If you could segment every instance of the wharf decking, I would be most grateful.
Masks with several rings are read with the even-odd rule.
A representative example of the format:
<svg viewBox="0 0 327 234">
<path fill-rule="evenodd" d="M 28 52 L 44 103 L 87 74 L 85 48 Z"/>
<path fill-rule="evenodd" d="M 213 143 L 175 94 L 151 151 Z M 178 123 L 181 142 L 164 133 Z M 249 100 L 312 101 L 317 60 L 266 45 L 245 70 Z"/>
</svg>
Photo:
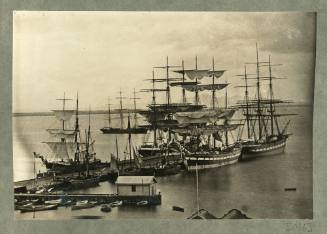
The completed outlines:
<svg viewBox="0 0 327 234">
<path fill-rule="evenodd" d="M 39 199 L 43 201 L 60 199 L 69 200 L 75 202 L 85 200 L 92 201 L 96 201 L 101 204 L 102 203 L 109 203 L 117 201 L 123 201 L 123 204 L 126 205 L 131 204 L 131 205 L 135 204 L 140 201 L 148 201 L 150 205 L 161 205 L 161 194 L 157 194 L 152 196 L 151 195 L 145 196 L 135 195 L 137 196 L 122 196 L 115 194 L 61 194 L 63 193 L 57 194 L 32 194 L 20 193 L 18 194 L 14 194 L 14 198 L 18 201 Z"/>
<path fill-rule="evenodd" d="M 17 187 L 19 187 L 26 186 L 27 190 L 29 190 L 37 186 L 38 187 L 48 186 L 49 185 L 57 183 L 54 180 L 54 176 L 48 174 L 43 177 L 35 179 L 31 179 L 19 181 L 14 182 L 14 186 Z M 105 175 L 113 172 L 111 170 L 108 166 L 107 168 L 105 168 L 94 170 L 90 170 L 90 174 L 98 174 Z M 55 177 L 58 177 L 56 178 L 65 177 L 70 177 L 75 176 L 79 173 L 64 173 L 66 174 L 61 174 Z"/>
</svg>

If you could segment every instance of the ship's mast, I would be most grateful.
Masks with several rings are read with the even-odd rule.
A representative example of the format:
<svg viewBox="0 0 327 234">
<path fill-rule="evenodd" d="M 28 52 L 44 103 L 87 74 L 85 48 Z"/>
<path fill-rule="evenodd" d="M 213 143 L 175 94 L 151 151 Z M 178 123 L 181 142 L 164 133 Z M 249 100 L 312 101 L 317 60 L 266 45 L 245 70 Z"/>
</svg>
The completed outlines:
<svg viewBox="0 0 327 234">
<path fill-rule="evenodd" d="M 170 93 L 169 78 L 169 68 L 168 59 L 168 55 L 166 58 L 166 85 L 167 91 L 166 95 L 167 101 L 167 109 L 169 108 L 170 102 Z"/>
<path fill-rule="evenodd" d="M 260 79 L 259 64 L 259 60 L 258 51 L 257 42 L 256 45 L 256 57 L 257 63 L 256 61 L 257 71 L 257 110 L 258 118 L 259 136 L 259 141 L 262 137 L 262 133 L 261 118 L 261 109 L 260 92 Z"/>
<path fill-rule="evenodd" d="M 212 108 L 215 109 L 215 92 L 216 90 L 214 89 L 215 81 L 215 77 L 214 73 L 215 71 L 214 60 L 214 56 L 212 59 L 212 72 L 213 70 L 212 75 L 212 86 L 213 84 L 212 93 Z"/>
<path fill-rule="evenodd" d="M 184 64 L 184 60 L 182 60 L 182 81 L 184 85 L 185 79 L 185 71 Z M 186 102 L 186 94 L 184 86 L 182 89 L 182 101 L 184 105 Z"/>
<path fill-rule="evenodd" d="M 116 134 L 115 144 L 117 159 L 118 161 L 119 159 L 119 155 L 118 142 L 117 136 Z"/>
<path fill-rule="evenodd" d="M 169 111 L 170 101 L 170 94 L 169 77 L 169 70 L 168 57 L 167 55 L 166 66 L 166 72 L 167 78 L 166 76 L 167 84 L 167 112 Z M 168 129 L 168 139 L 170 142 L 171 138 L 171 131 L 169 127 Z M 171 113 L 168 113 L 168 119 L 171 119 L 172 118 Z M 167 146 L 167 150 L 168 152 L 168 148 Z"/>
<path fill-rule="evenodd" d="M 65 113 L 65 105 L 66 101 L 71 100 L 72 99 L 66 99 L 65 96 L 65 91 L 64 93 L 64 97 L 61 99 L 56 99 L 62 101 L 63 101 L 63 116 Z M 63 118 L 62 123 L 62 129 L 65 130 L 65 121 Z"/>
<path fill-rule="evenodd" d="M 86 165 L 87 173 L 87 177 L 89 177 L 89 160 L 90 154 L 89 150 L 90 142 L 90 119 L 91 111 L 91 107 L 89 107 L 89 111 L 88 126 L 87 138 L 86 147 Z"/>
<path fill-rule="evenodd" d="M 244 71 L 245 87 L 245 93 L 246 109 L 246 115 L 247 129 L 248 139 L 250 139 L 250 123 L 249 114 L 249 110 L 248 97 L 249 99 L 248 92 L 248 84 L 247 75 L 246 64 L 244 67 Z"/>
<path fill-rule="evenodd" d="M 126 98 L 127 97 L 122 97 L 122 92 L 121 89 L 119 93 L 120 93 L 119 99 L 120 101 L 120 121 L 121 125 L 120 128 L 122 129 L 124 128 L 124 124 L 122 123 L 124 123 L 123 118 L 124 118 L 123 113 L 123 107 L 122 100 Z"/>
<path fill-rule="evenodd" d="M 154 89 L 153 87 L 153 92 L 156 91 L 166 91 L 166 105 L 165 103 L 166 108 L 166 112 L 168 120 L 171 120 L 172 116 L 171 112 L 170 111 L 170 105 L 171 101 L 170 92 L 170 81 L 171 79 L 169 77 L 169 68 L 177 67 L 181 67 L 179 66 L 173 66 L 169 65 L 168 56 L 166 58 L 166 66 L 154 67 L 155 68 L 165 69 L 166 71 L 166 78 L 164 79 L 157 79 L 157 80 L 153 78 L 152 81 L 153 82 L 159 82 L 166 81 L 166 89 Z M 169 142 L 171 138 L 171 133 L 170 128 L 168 128 L 169 136 Z M 179 79 L 177 78 L 171 78 L 174 79 Z"/>
<path fill-rule="evenodd" d="M 76 105 L 76 113 L 75 130 L 75 140 L 76 146 L 75 159 L 75 163 L 76 161 L 78 162 L 80 161 L 79 156 L 80 151 L 79 148 L 78 136 L 79 134 L 79 118 L 78 111 L 79 105 L 78 94 L 77 92 Z"/>
<path fill-rule="evenodd" d="M 197 212 L 199 217 L 199 209 L 200 211 L 199 206 L 199 189 L 198 174 L 198 166 L 196 162 L 196 194 L 197 208 Z"/>
<path fill-rule="evenodd" d="M 225 138 L 225 145 L 227 146 L 229 145 L 228 136 L 228 131 L 227 129 L 228 121 L 226 117 L 225 123 L 226 123 Z M 228 99 L 227 87 L 226 85 L 225 91 L 225 108 L 227 111 L 228 103 L 227 99 Z M 226 79 L 226 83 L 227 85 L 227 77 Z"/>
<path fill-rule="evenodd" d="M 196 89 L 195 92 L 195 104 L 198 105 L 199 104 L 199 100 L 198 89 Z M 197 55 L 195 58 L 195 70 L 199 69 L 198 68 L 197 63 Z M 197 85 L 198 80 L 197 76 L 195 80 L 195 81 Z"/>
<path fill-rule="evenodd" d="M 153 125 L 154 139 L 153 138 L 154 147 L 158 146 L 157 145 L 157 140 L 156 135 L 157 131 L 156 120 L 156 104 L 155 87 L 155 82 L 154 69 L 152 72 L 152 76 L 153 90 L 152 88 L 153 94 L 152 98 L 153 108 L 153 116 L 154 114 L 153 119 L 154 117 L 153 121 Z"/>
<path fill-rule="evenodd" d="M 33 165 L 34 179 L 34 187 L 36 187 L 37 178 L 36 171 L 36 158 L 34 154 L 33 161 Z"/>
<path fill-rule="evenodd" d="M 111 110 L 110 105 L 111 107 L 110 101 L 110 97 L 108 97 L 108 124 L 109 124 L 108 126 L 110 129 L 111 125 Z"/>
<path fill-rule="evenodd" d="M 129 98 L 132 99 L 133 99 L 134 109 L 134 116 L 133 114 L 134 120 L 134 128 L 138 127 L 137 126 L 137 118 L 136 103 L 136 99 L 141 99 L 136 97 L 136 92 L 134 87 L 133 96 L 134 94 L 133 98 Z"/>
<path fill-rule="evenodd" d="M 273 93 L 272 80 L 271 63 L 270 56 L 269 54 L 269 59 L 268 63 L 269 69 L 269 81 L 270 97 L 270 112 L 271 132 L 271 136 L 275 135 L 274 134 L 274 117 L 273 100 Z"/>
<path fill-rule="evenodd" d="M 132 163 L 132 157 L 131 142 L 131 133 L 130 128 L 131 130 L 130 121 L 130 115 L 128 115 L 128 127 L 127 125 L 128 133 L 128 139 L 129 155 L 129 162 L 131 166 Z"/>
</svg>

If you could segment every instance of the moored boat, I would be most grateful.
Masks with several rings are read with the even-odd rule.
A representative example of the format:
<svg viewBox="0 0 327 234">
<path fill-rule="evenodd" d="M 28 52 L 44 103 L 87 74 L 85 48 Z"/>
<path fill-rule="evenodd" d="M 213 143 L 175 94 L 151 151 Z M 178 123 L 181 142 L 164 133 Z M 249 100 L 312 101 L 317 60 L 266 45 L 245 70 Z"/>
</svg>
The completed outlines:
<svg viewBox="0 0 327 234">
<path fill-rule="evenodd" d="M 102 205 L 100 210 L 103 212 L 111 212 L 112 209 L 111 209 L 110 205 L 104 204 Z"/>
<path fill-rule="evenodd" d="M 149 107 L 149 120 L 153 134 L 153 142 L 143 144 L 137 151 L 141 167 L 145 171 L 154 173 L 156 170 L 164 172 L 176 172 L 180 169 L 178 163 L 185 162 L 186 169 L 193 170 L 196 163 L 199 165 L 199 169 L 214 168 L 238 162 L 241 152 L 240 146 L 235 140 L 232 144 L 228 139 L 234 130 L 237 130 L 241 124 L 230 123 L 230 120 L 236 111 L 236 108 L 227 108 L 227 90 L 228 82 L 215 84 L 215 80 L 219 78 L 224 74 L 225 70 L 218 70 L 214 68 L 214 59 L 212 69 L 198 69 L 197 64 L 197 57 L 195 61 L 195 69 L 184 69 L 184 62 L 182 62 L 181 70 L 174 70 L 173 72 L 181 74 L 182 78 L 169 78 L 169 68 L 174 67 L 168 64 L 168 57 L 167 59 L 167 65 L 159 68 L 164 68 L 166 71 L 166 78 L 162 79 L 154 78 L 154 71 L 152 80 L 153 85 L 152 89 L 146 89 L 153 93 L 152 103 Z M 179 105 L 171 103 L 170 92 L 170 87 L 178 87 L 182 88 L 182 98 L 183 102 Z M 212 108 L 206 108 L 206 105 L 200 105 L 200 97 L 199 93 L 203 91 L 210 91 L 212 94 Z M 225 100 L 225 107 L 219 107 L 216 98 L 216 91 L 226 89 Z M 155 92 L 166 92 L 167 103 L 160 105 L 156 104 Z M 193 110 L 186 100 L 185 91 L 195 92 L 195 101 Z M 155 82 L 162 82 L 166 83 L 166 89 L 159 89 L 154 86 Z M 213 80 L 211 84 L 201 84 L 200 80 L 205 80 L 209 78 Z M 177 167 L 168 169 L 166 163 L 173 163 L 170 165 L 178 165 Z M 187 77 L 192 81 L 185 81 Z M 223 135 L 226 139 L 221 139 Z"/>
<path fill-rule="evenodd" d="M 44 202 L 45 205 L 58 205 L 62 204 L 63 200 L 61 199 L 58 199 L 54 200 L 49 200 Z"/>
<path fill-rule="evenodd" d="M 145 206 L 149 205 L 149 202 L 145 200 L 141 201 L 140 201 L 135 204 L 138 206 Z"/>
<path fill-rule="evenodd" d="M 241 147 L 239 146 L 233 146 L 223 150 L 213 150 L 202 152 L 198 152 L 187 154 L 185 155 L 186 165 L 188 170 L 193 172 L 196 168 L 196 164 L 199 170 L 204 169 L 215 168 L 236 163 L 237 163 L 241 155 Z"/>
<path fill-rule="evenodd" d="M 76 204 L 71 207 L 72 210 L 76 210 L 85 209 L 92 208 L 96 206 L 97 202 L 93 201 L 83 200 L 85 201 L 80 201 L 76 202 Z"/>
<path fill-rule="evenodd" d="M 114 202 L 113 202 L 108 205 L 111 207 L 118 207 L 123 205 L 123 201 L 119 200 Z"/>
<path fill-rule="evenodd" d="M 57 99 L 63 102 L 63 106 L 62 110 L 53 110 L 55 116 L 62 126 L 59 128 L 46 129 L 50 136 L 50 140 L 43 142 L 45 144 L 51 149 L 51 155 L 46 156 L 33 152 L 35 158 L 40 158 L 47 169 L 53 173 L 59 174 L 64 173 L 71 173 L 85 171 L 88 169 L 91 170 L 108 167 L 110 163 L 103 162 L 95 157 L 96 154 L 92 151 L 93 147 L 94 141 L 89 143 L 90 146 L 88 158 L 88 166 L 86 166 L 85 153 L 86 155 L 86 143 L 81 140 L 79 125 L 78 100 L 78 95 L 76 99 L 76 110 L 66 110 L 66 102 L 73 99 L 67 99 L 64 94 L 63 99 Z M 75 113 L 75 127 L 71 128 L 70 120 Z"/>
<path fill-rule="evenodd" d="M 98 186 L 100 179 L 100 177 L 98 176 L 88 175 L 90 176 L 79 176 L 69 179 L 69 185 L 64 189 L 67 190 L 75 190 L 87 188 L 94 187 Z"/>
<path fill-rule="evenodd" d="M 241 159 L 247 159 L 254 158 L 259 156 L 263 156 L 274 155 L 283 153 L 285 149 L 288 136 L 279 136 L 281 137 L 276 137 L 273 139 L 262 142 L 246 142 L 242 144 L 242 152 Z"/>
<path fill-rule="evenodd" d="M 16 208 L 22 212 L 34 212 L 39 211 L 54 210 L 58 208 L 58 204 L 55 204 L 51 205 L 27 205 Z"/>
<path fill-rule="evenodd" d="M 241 141 L 242 145 L 242 154 L 241 159 L 245 160 L 246 159 L 270 155 L 275 155 L 283 153 L 284 151 L 290 134 L 286 133 L 290 120 L 287 122 L 282 130 L 280 128 L 279 118 L 286 116 L 293 115 L 295 114 L 281 113 L 277 113 L 277 111 L 281 111 L 277 108 L 278 104 L 283 104 L 285 107 L 289 101 L 274 98 L 273 85 L 273 79 L 283 79 L 272 75 L 272 67 L 281 64 L 272 64 L 269 56 L 268 62 L 259 61 L 258 48 L 256 47 L 256 72 L 255 76 L 252 76 L 247 73 L 247 66 L 244 67 L 244 75 L 241 75 L 245 82 L 245 86 L 239 86 L 245 89 L 245 98 L 239 104 L 243 111 L 245 118 L 247 129 L 247 140 Z M 261 91 L 262 82 L 266 80 L 269 81 L 269 93 L 268 98 L 262 98 Z M 248 88 L 254 87 L 256 91 L 255 97 L 250 100 Z M 256 79 L 256 85 L 252 85 L 248 83 L 249 79 Z M 261 70 L 262 66 L 268 68 L 268 71 Z"/>
<path fill-rule="evenodd" d="M 130 98 L 134 100 L 134 126 L 129 128 L 125 128 L 124 125 L 124 119 L 122 99 L 127 98 L 122 96 L 122 92 L 120 90 L 120 97 L 119 95 L 120 104 L 120 108 L 119 112 L 120 118 L 120 127 L 113 127 L 111 123 L 111 114 L 110 103 L 108 103 L 108 126 L 104 127 L 100 129 L 103 134 L 129 134 L 127 133 L 136 134 L 144 134 L 146 133 L 148 129 L 147 127 L 139 126 L 137 124 L 137 118 L 138 120 L 136 105 L 136 99 L 140 99 L 135 96 L 136 94 L 135 89 L 134 91 L 134 98 Z"/>
</svg>

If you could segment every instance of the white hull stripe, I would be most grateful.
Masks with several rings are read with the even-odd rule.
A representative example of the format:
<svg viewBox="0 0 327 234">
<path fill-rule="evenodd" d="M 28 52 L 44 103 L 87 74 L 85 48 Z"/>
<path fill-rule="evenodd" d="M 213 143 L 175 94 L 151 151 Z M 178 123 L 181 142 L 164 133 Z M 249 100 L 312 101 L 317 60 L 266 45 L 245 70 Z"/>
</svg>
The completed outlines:
<svg viewBox="0 0 327 234">
<path fill-rule="evenodd" d="M 226 162 L 223 162 L 215 164 L 203 165 L 192 166 L 188 166 L 188 170 L 191 171 L 193 171 L 197 169 L 199 170 L 204 169 L 211 168 L 215 168 L 227 165 L 236 163 L 237 161 L 238 163 L 238 159 L 230 161 Z"/>
<path fill-rule="evenodd" d="M 229 156 L 221 157 L 223 156 L 209 157 L 185 157 L 186 160 L 202 160 L 211 161 L 215 160 L 220 161 L 228 159 L 232 159 L 237 158 L 241 155 L 241 152 L 238 152 Z"/>
<path fill-rule="evenodd" d="M 249 149 L 249 151 L 256 152 L 261 152 L 271 150 L 277 149 L 282 147 L 286 145 L 286 143 L 281 143 L 283 144 L 275 145 L 276 146 L 267 147 L 256 149 Z"/>
</svg>

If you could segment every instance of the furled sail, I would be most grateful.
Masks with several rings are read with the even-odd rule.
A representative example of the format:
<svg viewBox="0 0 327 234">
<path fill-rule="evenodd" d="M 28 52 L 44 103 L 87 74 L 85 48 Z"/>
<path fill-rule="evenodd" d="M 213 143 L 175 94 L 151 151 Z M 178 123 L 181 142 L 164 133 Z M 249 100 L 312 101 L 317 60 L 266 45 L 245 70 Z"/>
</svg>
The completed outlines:
<svg viewBox="0 0 327 234">
<path fill-rule="evenodd" d="M 175 87 L 175 86 L 190 85 L 195 85 L 199 84 L 199 82 L 193 81 L 186 81 L 184 82 L 172 82 L 171 81 L 170 86 Z"/>
<path fill-rule="evenodd" d="M 208 76 L 208 71 L 209 71 L 208 69 L 202 70 L 196 70 L 192 69 L 194 70 L 176 70 L 175 72 L 182 74 L 186 74 L 189 79 L 193 80 L 197 79 L 201 80 L 203 78 Z"/>
<path fill-rule="evenodd" d="M 225 88 L 228 84 L 212 84 L 196 85 L 192 85 L 186 84 L 188 85 L 181 85 L 181 87 L 189 91 L 196 91 L 213 90 L 220 90 Z"/>
<path fill-rule="evenodd" d="M 221 70 L 217 71 L 208 71 L 208 75 L 210 76 L 214 76 L 215 78 L 219 78 L 220 77 L 224 74 L 225 70 Z"/>
<path fill-rule="evenodd" d="M 178 133 L 179 135 L 190 136 L 206 135 L 210 135 L 214 134 L 218 132 L 225 131 L 230 131 L 235 130 L 238 126 L 239 128 L 240 124 L 230 124 L 226 125 L 210 125 L 202 127 L 196 127 L 182 128 L 171 130 L 175 133 Z"/>
<path fill-rule="evenodd" d="M 214 123 L 221 119 L 225 118 L 226 119 L 230 119 L 234 114 L 236 110 L 234 109 L 214 109 L 209 110 L 204 110 L 192 112 L 180 112 L 175 114 L 174 116 L 180 125 L 181 124 L 193 124 L 210 123 Z"/>
<path fill-rule="evenodd" d="M 67 138 L 74 137 L 76 132 L 75 130 L 58 129 L 47 129 L 48 132 L 53 136 L 60 138 Z"/>
<path fill-rule="evenodd" d="M 57 119 L 61 121 L 66 121 L 70 120 L 72 116 L 75 112 L 75 110 L 52 110 L 54 113 Z"/>
</svg>

